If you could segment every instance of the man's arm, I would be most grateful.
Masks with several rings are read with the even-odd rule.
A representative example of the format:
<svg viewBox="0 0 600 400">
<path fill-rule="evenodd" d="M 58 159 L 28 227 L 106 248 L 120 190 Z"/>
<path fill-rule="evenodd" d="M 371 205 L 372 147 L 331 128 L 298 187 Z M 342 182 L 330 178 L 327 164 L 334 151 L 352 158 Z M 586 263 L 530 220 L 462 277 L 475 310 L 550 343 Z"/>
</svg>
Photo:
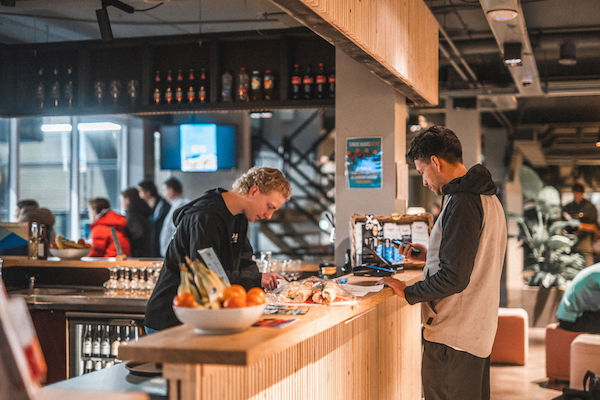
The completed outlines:
<svg viewBox="0 0 600 400">
<path fill-rule="evenodd" d="M 483 219 L 483 210 L 479 195 L 467 193 L 457 193 L 452 196 L 442 217 L 442 235 L 439 252 L 440 268 L 437 272 L 423 280 L 405 289 L 404 294 L 407 301 L 411 304 L 440 299 L 462 291 L 466 288 L 469 283 L 475 259 L 479 245 Z"/>
</svg>

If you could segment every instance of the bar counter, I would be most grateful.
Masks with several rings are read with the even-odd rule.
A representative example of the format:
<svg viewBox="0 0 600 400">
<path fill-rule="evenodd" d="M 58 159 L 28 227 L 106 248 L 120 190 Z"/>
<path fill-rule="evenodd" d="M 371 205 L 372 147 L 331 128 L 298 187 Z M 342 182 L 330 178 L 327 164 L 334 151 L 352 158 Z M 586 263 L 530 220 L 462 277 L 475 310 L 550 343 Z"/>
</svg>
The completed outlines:
<svg viewBox="0 0 600 400">
<path fill-rule="evenodd" d="M 163 362 L 163 375 L 169 382 L 169 399 L 245 399 L 249 398 L 298 399 L 314 398 L 397 399 L 421 399 L 420 373 L 421 357 L 420 306 L 409 306 L 405 300 L 393 295 L 391 289 L 385 288 L 380 292 L 360 298 L 356 306 L 313 306 L 307 314 L 300 316 L 275 316 L 279 318 L 295 318 L 299 320 L 282 328 L 252 327 L 244 332 L 228 335 L 197 335 L 191 327 L 182 325 L 144 337 L 137 342 L 121 346 L 118 353 L 122 360 Z M 422 278 L 422 270 L 409 270 L 395 276 L 410 284 Z M 381 278 L 358 277 L 349 276 L 349 284 L 371 284 Z"/>
</svg>

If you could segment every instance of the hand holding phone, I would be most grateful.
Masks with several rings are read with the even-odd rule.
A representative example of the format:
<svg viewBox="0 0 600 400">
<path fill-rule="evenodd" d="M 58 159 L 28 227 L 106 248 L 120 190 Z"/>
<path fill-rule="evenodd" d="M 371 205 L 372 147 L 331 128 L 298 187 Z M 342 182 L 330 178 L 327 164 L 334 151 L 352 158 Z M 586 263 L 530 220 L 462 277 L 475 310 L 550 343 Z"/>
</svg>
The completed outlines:
<svg viewBox="0 0 600 400">
<path fill-rule="evenodd" d="M 391 243 L 400 249 L 400 248 L 403 250 L 405 246 L 411 246 L 412 251 L 411 254 L 413 256 L 418 256 L 421 254 L 421 250 L 413 246 L 413 244 L 403 242 L 397 239 L 392 239 Z"/>
</svg>

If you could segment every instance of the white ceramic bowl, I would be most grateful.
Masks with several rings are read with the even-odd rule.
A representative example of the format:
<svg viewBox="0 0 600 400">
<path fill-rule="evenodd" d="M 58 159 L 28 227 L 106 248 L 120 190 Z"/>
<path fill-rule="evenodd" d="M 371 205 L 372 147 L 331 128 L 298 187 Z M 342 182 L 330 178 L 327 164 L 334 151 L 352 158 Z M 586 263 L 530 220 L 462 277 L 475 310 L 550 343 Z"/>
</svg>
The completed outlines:
<svg viewBox="0 0 600 400">
<path fill-rule="evenodd" d="M 79 259 L 88 255 L 91 249 L 90 248 L 80 249 L 71 248 L 63 249 L 58 249 L 50 248 L 49 250 L 51 255 L 63 259 Z"/>
<path fill-rule="evenodd" d="M 237 308 L 210 309 L 198 308 L 179 307 L 173 306 L 175 314 L 180 321 L 185 324 L 194 327 L 196 333 L 207 334 L 228 334 L 242 331 L 248 328 L 261 317 L 267 304 Z"/>
</svg>

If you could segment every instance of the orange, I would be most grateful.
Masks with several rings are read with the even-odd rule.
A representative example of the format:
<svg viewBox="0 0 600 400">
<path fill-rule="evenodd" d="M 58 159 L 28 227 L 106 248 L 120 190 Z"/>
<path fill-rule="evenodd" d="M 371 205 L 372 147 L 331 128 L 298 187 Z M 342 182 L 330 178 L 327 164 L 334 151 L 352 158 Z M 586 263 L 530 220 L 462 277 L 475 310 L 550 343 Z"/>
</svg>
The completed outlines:
<svg viewBox="0 0 600 400">
<path fill-rule="evenodd" d="M 178 307 L 194 307 L 194 298 L 192 294 L 188 292 L 184 292 L 176 296 L 173 301 L 173 305 L 177 306 Z"/>
<path fill-rule="evenodd" d="M 266 302 L 266 295 L 264 291 L 260 288 L 256 287 L 249 290 L 247 294 L 246 302 L 247 306 L 252 306 L 256 305 L 263 304 Z"/>
<path fill-rule="evenodd" d="M 235 284 L 226 288 L 223 292 L 220 299 L 222 301 L 224 301 L 231 297 L 235 295 L 242 296 L 245 303 L 246 294 L 246 290 L 240 285 Z"/>
<path fill-rule="evenodd" d="M 231 296 L 224 300 L 223 305 L 224 308 L 238 308 L 245 307 L 246 305 L 246 297 L 244 292 L 244 295 L 238 294 L 231 295 Z"/>
</svg>

